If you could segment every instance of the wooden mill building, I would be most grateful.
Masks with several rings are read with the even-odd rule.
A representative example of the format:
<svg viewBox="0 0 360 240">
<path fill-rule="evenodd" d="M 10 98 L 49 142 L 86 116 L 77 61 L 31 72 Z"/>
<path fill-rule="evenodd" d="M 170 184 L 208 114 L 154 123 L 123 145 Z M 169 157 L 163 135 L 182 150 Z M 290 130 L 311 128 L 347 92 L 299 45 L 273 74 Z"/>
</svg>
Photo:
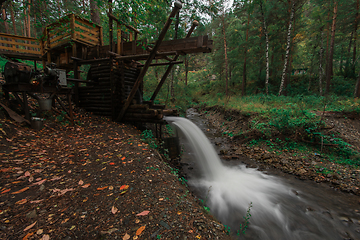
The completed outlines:
<svg viewBox="0 0 360 240">
<path fill-rule="evenodd" d="M 74 87 L 44 84 L 34 84 L 26 81 L 8 82 L 3 86 L 3 90 L 7 95 L 11 91 L 23 107 L 25 111 L 26 118 L 30 119 L 28 103 L 28 97 L 38 98 L 35 93 L 49 93 L 63 108 L 72 119 L 72 102 L 95 114 L 111 117 L 116 121 L 151 122 L 161 122 L 164 115 L 176 115 L 176 111 L 165 109 L 165 106 L 153 104 L 155 98 L 174 65 L 182 63 L 178 59 L 179 55 L 184 55 L 190 53 L 210 52 L 212 48 L 212 42 L 207 36 L 191 37 L 191 34 L 198 23 L 194 22 L 185 39 L 163 41 L 165 35 L 171 24 L 172 19 L 181 8 L 181 3 L 176 3 L 155 43 L 151 44 L 137 40 L 140 32 L 135 28 L 120 21 L 109 11 L 109 30 L 110 42 L 108 46 L 103 44 L 103 28 L 73 14 L 68 15 L 47 26 L 44 31 L 44 37 L 40 39 L 0 33 L 0 54 L 10 58 L 42 61 L 44 69 L 47 64 L 56 63 L 56 68 L 74 72 L 74 78 L 66 78 L 67 82 L 75 82 Z M 143 79 L 150 66 L 168 65 L 165 73 L 154 92 L 150 101 L 143 102 Z M 79 68 L 82 64 L 90 66 L 86 79 L 80 79 Z M 58 96 L 62 94 L 66 95 L 70 107 L 66 108 Z M 130 33 L 126 34 L 121 28 L 127 28 Z M 163 59 L 158 63 L 154 63 L 156 59 Z"/>
</svg>

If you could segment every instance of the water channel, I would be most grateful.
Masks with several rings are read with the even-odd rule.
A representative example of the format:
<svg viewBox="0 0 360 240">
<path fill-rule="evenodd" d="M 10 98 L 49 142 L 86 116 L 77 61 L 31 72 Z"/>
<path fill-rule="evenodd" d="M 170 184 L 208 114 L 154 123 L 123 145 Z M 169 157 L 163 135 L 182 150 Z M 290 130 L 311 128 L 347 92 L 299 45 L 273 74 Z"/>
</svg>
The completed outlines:
<svg viewBox="0 0 360 240">
<path fill-rule="evenodd" d="M 187 118 L 193 122 L 197 127 L 193 126 L 187 119 L 169 119 L 181 130 L 180 136 L 184 151 L 181 161 L 183 166 L 183 171 L 187 177 L 190 188 L 199 198 L 204 199 L 212 214 L 225 225 L 229 226 L 234 239 L 289 240 L 315 240 L 360 239 L 360 197 L 332 189 L 328 186 L 305 180 L 300 180 L 291 175 L 275 170 L 260 171 L 255 168 L 249 168 L 243 163 L 242 159 L 226 161 L 218 157 L 220 150 L 229 148 L 232 144 L 214 129 L 210 129 L 205 121 L 193 108 L 187 111 Z M 240 224 L 244 224 L 244 218 L 249 207 L 251 215 L 246 233 L 236 234 L 240 228 Z M 199 151 L 200 147 L 204 151 Z"/>
</svg>

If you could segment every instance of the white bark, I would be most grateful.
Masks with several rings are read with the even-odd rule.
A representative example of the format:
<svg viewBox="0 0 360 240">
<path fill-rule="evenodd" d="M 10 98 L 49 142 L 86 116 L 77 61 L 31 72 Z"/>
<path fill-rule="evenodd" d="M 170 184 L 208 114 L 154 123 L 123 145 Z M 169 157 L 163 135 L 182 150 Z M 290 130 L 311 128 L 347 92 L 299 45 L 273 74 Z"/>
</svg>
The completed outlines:
<svg viewBox="0 0 360 240">
<path fill-rule="evenodd" d="M 285 59 L 282 75 L 280 87 L 278 95 L 282 95 L 283 90 L 284 86 L 286 73 L 288 62 L 290 49 L 291 39 L 291 34 L 292 24 L 294 17 L 295 5 L 295 1 L 293 1 L 291 9 L 290 19 L 289 24 L 287 38 L 287 43 Z"/>
</svg>

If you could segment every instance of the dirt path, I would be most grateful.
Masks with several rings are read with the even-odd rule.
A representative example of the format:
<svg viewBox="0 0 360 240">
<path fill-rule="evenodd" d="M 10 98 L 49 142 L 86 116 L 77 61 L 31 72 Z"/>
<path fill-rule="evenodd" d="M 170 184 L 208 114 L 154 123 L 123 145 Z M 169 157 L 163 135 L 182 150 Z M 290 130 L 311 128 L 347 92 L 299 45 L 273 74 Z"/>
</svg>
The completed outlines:
<svg viewBox="0 0 360 240">
<path fill-rule="evenodd" d="M 9 120 L 2 109 L 0 117 L 0 239 L 203 239 L 228 239 L 223 226 L 204 213 L 201 207 L 188 190 L 184 182 L 180 181 L 172 169 L 163 161 L 158 153 L 147 146 L 140 138 L 140 131 L 129 125 L 114 123 L 105 118 L 77 115 L 76 118 L 80 125 L 72 126 L 47 121 L 42 131 L 34 131 L 26 126 L 22 126 Z"/>
<path fill-rule="evenodd" d="M 223 158 L 229 160 L 243 158 L 249 166 L 257 167 L 261 170 L 264 169 L 275 168 L 287 173 L 295 175 L 301 179 L 309 179 L 318 182 L 323 182 L 328 183 L 330 187 L 354 194 L 360 195 L 360 169 L 347 165 L 343 165 L 330 161 L 315 151 L 308 153 L 298 151 L 296 147 L 290 150 L 274 151 L 270 146 L 265 144 L 254 147 L 249 147 L 248 144 L 252 139 L 257 139 L 261 137 L 256 131 L 250 131 L 249 124 L 252 120 L 252 116 L 244 115 L 235 111 L 226 111 L 212 107 L 213 108 L 204 108 L 199 110 L 208 121 L 209 125 L 229 138 L 232 147 L 221 152 Z M 329 131 L 351 144 L 354 149 L 360 149 L 360 119 L 344 115 L 325 114 L 325 121 L 330 128 Z M 233 136 L 241 131 L 245 133 L 240 137 Z M 276 141 L 277 135 L 269 143 Z"/>
</svg>

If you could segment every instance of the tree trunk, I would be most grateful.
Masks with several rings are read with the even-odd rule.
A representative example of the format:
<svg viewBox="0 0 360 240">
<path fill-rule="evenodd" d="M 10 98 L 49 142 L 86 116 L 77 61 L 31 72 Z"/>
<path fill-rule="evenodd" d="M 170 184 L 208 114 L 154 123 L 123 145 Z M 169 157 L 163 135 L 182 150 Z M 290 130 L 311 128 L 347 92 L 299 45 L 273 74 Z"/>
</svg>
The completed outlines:
<svg viewBox="0 0 360 240">
<path fill-rule="evenodd" d="M 31 37 L 31 27 L 30 16 L 30 12 L 31 0 L 28 0 L 28 4 L 27 19 L 27 32 L 28 30 L 27 35 L 29 37 Z"/>
<path fill-rule="evenodd" d="M 285 58 L 284 66 L 283 68 L 281 82 L 278 95 L 280 95 L 279 96 L 283 94 L 285 82 L 286 73 L 289 57 L 290 48 L 291 38 L 291 33 L 292 23 L 294 18 L 295 6 L 295 1 L 292 2 L 290 17 L 289 25 L 288 29 L 287 40 L 287 44 Z"/>
<path fill-rule="evenodd" d="M 250 15 L 248 12 L 248 19 L 247 23 L 246 36 L 244 50 L 244 58 L 243 73 L 242 90 L 242 96 L 245 96 L 246 92 L 247 73 L 247 51 L 248 51 L 247 47 L 249 32 L 249 27 Z"/>
<path fill-rule="evenodd" d="M 187 55 L 185 55 L 185 83 L 186 87 L 188 83 L 188 60 L 189 62 Z"/>
<path fill-rule="evenodd" d="M 353 54 L 352 67 L 352 71 L 354 77 L 355 75 L 355 70 L 356 54 L 357 36 L 357 32 L 359 16 L 359 12 L 360 0 L 357 0 L 356 12 L 354 28 L 354 41 Z"/>
<path fill-rule="evenodd" d="M 222 25 L 223 35 L 224 51 L 225 69 L 225 82 L 226 86 L 225 91 L 225 95 L 228 96 L 228 64 L 227 47 L 226 35 L 225 22 L 225 13 L 224 11 L 222 18 Z"/>
<path fill-rule="evenodd" d="M 356 84 L 355 89 L 354 96 L 355 98 L 359 98 L 360 96 L 360 71 L 359 73 Z"/>
<path fill-rule="evenodd" d="M 334 48 L 335 38 L 336 22 L 338 6 L 338 2 L 336 1 L 334 4 L 333 17 L 331 35 L 330 48 L 329 55 L 327 60 L 326 75 L 326 94 L 329 94 L 331 81 L 332 76 L 333 62 L 333 58 Z"/>
<path fill-rule="evenodd" d="M 2 19 L 4 22 L 5 32 L 8 33 L 9 33 L 9 30 L 7 21 L 7 17 L 5 7 L 2 9 Z"/>
<path fill-rule="evenodd" d="M 100 22 L 99 8 L 97 4 L 97 1 L 95 0 L 90 0 L 90 7 L 91 21 L 99 25 L 100 25 L 101 21 Z"/>
<path fill-rule="evenodd" d="M 12 21 L 14 34 L 17 35 L 16 26 L 14 14 L 14 9 L 13 2 L 9 2 L 11 3 L 10 9 L 11 19 Z"/>
<path fill-rule="evenodd" d="M 324 72 L 322 64 L 323 58 L 323 54 L 324 50 L 323 45 L 323 32 L 321 28 L 321 35 L 320 48 L 319 65 L 319 92 L 321 97 L 323 94 L 322 84 L 323 72 Z"/>
<path fill-rule="evenodd" d="M 264 12 L 262 6 L 262 1 L 260 1 L 260 6 L 262 17 L 264 27 L 264 31 L 266 43 L 266 57 L 265 55 L 266 61 L 266 77 L 265 82 L 266 94 L 270 93 L 269 92 L 269 75 L 270 77 L 269 70 L 269 40 L 267 28 L 267 24 L 265 19 Z"/>
</svg>

